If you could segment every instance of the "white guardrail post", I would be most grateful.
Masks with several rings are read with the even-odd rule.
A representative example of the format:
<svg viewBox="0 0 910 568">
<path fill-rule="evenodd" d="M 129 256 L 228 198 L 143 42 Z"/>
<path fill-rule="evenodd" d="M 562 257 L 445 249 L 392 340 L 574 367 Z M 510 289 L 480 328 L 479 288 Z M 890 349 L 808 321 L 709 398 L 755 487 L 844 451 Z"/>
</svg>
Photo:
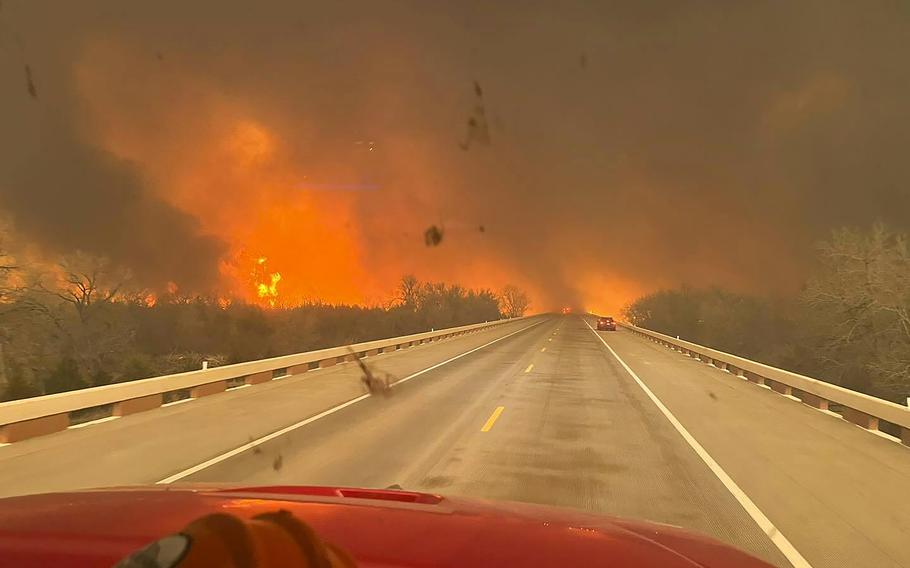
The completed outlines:
<svg viewBox="0 0 910 568">
<path fill-rule="evenodd" d="M 81 411 L 110 408 L 110 416 L 124 416 L 157 408 L 164 404 L 166 396 L 173 393 L 189 393 L 189 398 L 198 398 L 217 394 L 237 386 L 258 384 L 351 360 L 358 356 L 373 356 L 451 337 L 479 331 L 525 318 L 513 318 L 361 343 L 242 363 L 193 371 L 0 403 L 0 443 L 11 443 L 64 430 L 72 425 L 72 414 Z"/>
<path fill-rule="evenodd" d="M 843 418 L 868 430 L 879 431 L 881 421 L 890 423 L 897 432 L 897 436 L 904 445 L 910 446 L 910 408 L 905 406 L 850 390 L 836 385 L 767 365 L 629 324 L 619 323 L 622 327 L 640 336 L 676 351 L 729 372 L 734 375 L 771 389 L 781 394 L 797 398 L 805 404 L 826 411 L 832 410 L 829 406 L 833 404 Z"/>
</svg>

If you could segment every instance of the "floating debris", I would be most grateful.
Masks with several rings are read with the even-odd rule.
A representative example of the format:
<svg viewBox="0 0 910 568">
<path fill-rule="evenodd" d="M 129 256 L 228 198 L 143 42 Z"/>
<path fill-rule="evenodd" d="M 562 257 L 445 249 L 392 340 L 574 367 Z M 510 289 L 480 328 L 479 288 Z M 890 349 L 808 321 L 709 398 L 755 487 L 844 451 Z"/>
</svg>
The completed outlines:
<svg viewBox="0 0 910 568">
<path fill-rule="evenodd" d="M 465 140 L 459 143 L 459 147 L 463 150 L 468 150 L 472 144 L 490 145 L 490 140 L 489 129 L 483 97 L 483 90 L 478 82 L 474 80 L 474 90 L 476 98 L 474 109 L 472 114 L 467 121 L 468 128 Z"/>
<path fill-rule="evenodd" d="M 435 225 L 433 225 L 424 232 L 424 240 L 426 246 L 438 246 L 443 239 L 444 233 L 443 229 Z"/>
<path fill-rule="evenodd" d="M 349 348 L 350 353 L 353 354 L 362 372 L 361 381 L 371 395 L 380 394 L 387 397 L 391 392 L 391 382 L 393 378 L 390 374 L 386 373 L 381 377 L 372 371 L 363 361 L 359 355 Z"/>
<path fill-rule="evenodd" d="M 33 75 L 30 66 L 26 64 L 25 67 L 26 83 L 28 92 L 33 99 L 38 99 L 37 90 L 33 79 Z"/>
</svg>

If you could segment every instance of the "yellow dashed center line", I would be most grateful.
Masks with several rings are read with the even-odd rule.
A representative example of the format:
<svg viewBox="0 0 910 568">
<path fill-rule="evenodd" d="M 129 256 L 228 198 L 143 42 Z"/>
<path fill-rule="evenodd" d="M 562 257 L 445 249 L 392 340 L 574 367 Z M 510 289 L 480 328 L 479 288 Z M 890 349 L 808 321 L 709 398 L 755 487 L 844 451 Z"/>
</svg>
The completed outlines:
<svg viewBox="0 0 910 568">
<path fill-rule="evenodd" d="M 548 341 L 552 341 L 552 338 L 548 338 Z"/>
<path fill-rule="evenodd" d="M 525 371 L 523 372 L 528 373 L 533 369 L 534 365 L 532 362 L 525 370 Z"/>
<path fill-rule="evenodd" d="M 499 405 L 493 412 L 481 429 L 481 432 L 486 432 L 490 431 L 496 421 L 503 411 L 504 407 Z"/>
<path fill-rule="evenodd" d="M 544 347 L 539 351 L 544 352 L 546 351 L 546 347 Z"/>
</svg>

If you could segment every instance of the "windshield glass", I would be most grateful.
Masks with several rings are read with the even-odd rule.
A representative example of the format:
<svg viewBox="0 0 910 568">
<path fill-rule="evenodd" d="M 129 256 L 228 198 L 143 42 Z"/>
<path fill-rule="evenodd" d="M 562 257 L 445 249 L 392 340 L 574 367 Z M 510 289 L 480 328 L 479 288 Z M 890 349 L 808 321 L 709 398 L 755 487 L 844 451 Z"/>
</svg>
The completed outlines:
<svg viewBox="0 0 910 568">
<path fill-rule="evenodd" d="M 514 502 L 567 509 L 565 525 L 606 534 L 612 529 L 584 514 L 682 527 L 660 544 L 707 566 L 720 561 L 702 535 L 775 566 L 910 566 L 910 293 L 910 111 L 910 14 L 905 3 L 756 2 L 686 3 L 655 1 L 596 2 L 238 1 L 161 2 L 1 0 L 0 16 L 0 498 L 103 487 L 208 484 L 221 488 L 320 486 L 405 493 L 303 492 L 311 498 L 361 499 L 414 511 L 477 498 L 508 507 Z M 312 512 L 295 512 L 361 561 L 368 553 Z M 569 549 L 587 533 L 564 529 L 555 547 Z M 15 531 L 0 499 L 0 565 L 5 531 Z M 522 547 L 491 539 L 489 548 L 519 554 Z M 557 523 L 550 508 L 521 514 Z M 456 529 L 426 527 L 441 543 Z M 529 558 L 506 556 L 504 565 L 523 565 Z"/>
</svg>

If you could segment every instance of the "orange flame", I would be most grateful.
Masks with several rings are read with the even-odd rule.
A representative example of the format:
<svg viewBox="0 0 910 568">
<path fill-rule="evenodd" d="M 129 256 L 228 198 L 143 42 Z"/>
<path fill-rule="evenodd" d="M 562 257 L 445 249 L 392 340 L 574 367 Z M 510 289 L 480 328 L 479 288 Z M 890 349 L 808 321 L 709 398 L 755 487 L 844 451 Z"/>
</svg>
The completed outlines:
<svg viewBox="0 0 910 568">
<path fill-rule="evenodd" d="M 124 93 L 121 77 L 146 59 L 127 42 L 99 41 L 88 45 L 76 66 L 78 89 L 87 104 L 93 139 L 114 155 L 139 165 L 154 183 L 150 188 L 160 198 L 197 219 L 201 232 L 226 242 L 229 252 L 220 260 L 221 278 L 215 291 L 225 296 L 269 306 L 290 306 L 312 301 L 365 304 L 384 302 L 393 296 L 398 278 L 412 272 L 421 279 L 457 282 L 466 286 L 498 288 L 510 282 L 525 288 L 532 297 L 539 297 L 534 288 L 494 251 L 498 250 L 483 230 L 463 229 L 456 246 L 426 247 L 422 235 L 428 224 L 439 221 L 437 203 L 446 196 L 440 188 L 446 182 L 430 150 L 422 149 L 408 133 L 389 133 L 377 147 L 365 146 L 352 137 L 349 147 L 333 140 L 329 150 L 320 149 L 318 121 L 285 120 L 282 109 L 237 97 L 226 97 L 193 74 L 152 62 L 155 81 Z M 377 187 L 376 191 L 355 191 L 344 188 L 361 185 Z M 135 108 L 151 108 L 153 120 Z M 190 93 L 194 96 L 173 97 L 174 93 Z"/>
<path fill-rule="evenodd" d="M 266 265 L 268 258 L 264 256 L 260 256 L 256 260 L 251 276 L 253 285 L 256 293 L 256 297 L 266 303 L 271 307 L 275 307 L 278 301 L 279 294 L 278 289 L 278 285 L 282 278 L 280 272 L 268 272 Z"/>
<path fill-rule="evenodd" d="M 260 298 L 264 299 L 269 303 L 270 307 L 275 307 L 278 297 L 278 284 L 281 279 L 281 274 L 276 272 L 270 275 L 270 283 L 259 283 L 257 286 L 257 293 Z"/>
</svg>

